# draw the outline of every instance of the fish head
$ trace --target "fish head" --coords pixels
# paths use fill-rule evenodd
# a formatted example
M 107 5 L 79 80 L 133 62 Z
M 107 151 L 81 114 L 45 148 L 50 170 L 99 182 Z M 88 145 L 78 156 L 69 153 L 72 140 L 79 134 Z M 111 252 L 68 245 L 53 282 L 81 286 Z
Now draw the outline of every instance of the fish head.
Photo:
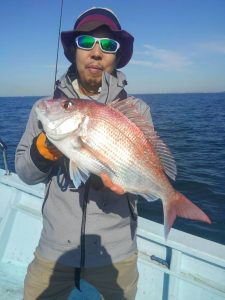
M 46 134 L 51 140 L 59 140 L 64 138 L 77 130 L 82 122 L 84 118 L 83 113 L 76 109 L 77 105 L 76 101 L 77 99 L 50 99 L 46 100 L 43 100 L 38 103 L 35 109 L 38 119 L 41 123 Z

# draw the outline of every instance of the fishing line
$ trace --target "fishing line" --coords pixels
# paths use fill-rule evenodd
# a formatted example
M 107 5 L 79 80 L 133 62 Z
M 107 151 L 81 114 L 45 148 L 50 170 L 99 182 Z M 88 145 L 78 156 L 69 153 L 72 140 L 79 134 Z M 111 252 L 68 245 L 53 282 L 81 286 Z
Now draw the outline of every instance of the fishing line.
M 60 35 L 61 29 L 62 19 L 63 3 L 64 0 L 61 0 L 61 4 L 60 17 L 59 26 L 58 35 L 57 50 L 56 58 L 55 69 L 55 73 L 54 84 L 53 95 L 55 90 L 56 84 L 56 80 L 58 68 L 58 59 L 59 49 Z
M 88 197 L 90 186 L 90 179 L 86 182 L 85 186 L 83 203 L 82 210 L 82 218 L 81 227 L 80 244 L 81 252 L 80 263 L 80 267 L 74 269 L 74 275 L 75 285 L 78 290 L 80 290 L 80 285 L 81 271 L 84 267 L 85 263 L 85 235 L 86 215 L 88 201 Z M 54 88 L 53 93 L 53 95 L 55 90 L 56 84 L 57 71 L 58 63 L 59 46 L 61 27 L 62 21 L 63 1 L 64 0 L 61 0 L 60 20 L 59 24 L 58 37 L 57 51 L 55 69 Z M 63 182 L 67 185 L 63 187 L 66 188 L 64 187 L 68 188 L 68 182 Z M 57 179 L 59 179 L 59 175 L 60 169 L 57 175 Z

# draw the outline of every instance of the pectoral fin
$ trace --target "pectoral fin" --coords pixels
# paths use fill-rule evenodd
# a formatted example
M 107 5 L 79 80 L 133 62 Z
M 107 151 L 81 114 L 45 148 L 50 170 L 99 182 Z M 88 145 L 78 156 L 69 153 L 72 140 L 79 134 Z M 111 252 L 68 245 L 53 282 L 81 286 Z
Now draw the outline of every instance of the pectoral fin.
M 85 170 L 81 170 L 77 167 L 76 163 L 70 160 L 69 167 L 70 177 L 73 182 L 76 189 L 80 186 L 82 182 L 85 183 L 89 177 L 90 175 L 89 171 Z

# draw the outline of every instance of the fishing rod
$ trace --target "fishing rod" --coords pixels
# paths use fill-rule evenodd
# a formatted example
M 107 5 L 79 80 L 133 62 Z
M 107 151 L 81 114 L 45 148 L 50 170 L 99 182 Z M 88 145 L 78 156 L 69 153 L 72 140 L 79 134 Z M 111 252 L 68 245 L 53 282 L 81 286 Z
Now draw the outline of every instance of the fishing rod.
M 57 50 L 56 58 L 55 69 L 55 73 L 54 84 L 53 95 L 55 90 L 56 84 L 56 80 L 58 69 L 58 59 L 59 51 L 60 35 L 61 30 L 62 18 L 63 4 L 64 0 L 61 0 L 60 18 L 59 25 L 58 35 Z

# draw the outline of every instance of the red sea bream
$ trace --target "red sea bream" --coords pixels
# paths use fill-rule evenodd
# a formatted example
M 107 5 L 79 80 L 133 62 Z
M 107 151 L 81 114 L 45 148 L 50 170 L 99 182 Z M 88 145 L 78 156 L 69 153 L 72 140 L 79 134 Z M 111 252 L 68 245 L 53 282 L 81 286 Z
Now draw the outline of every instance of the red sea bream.
M 210 220 L 204 212 L 179 192 L 174 189 L 167 176 L 175 180 L 176 172 L 176 168 L 174 160 L 168 148 L 159 138 L 153 126 L 145 117 L 141 116 L 137 109 L 138 104 L 138 100 L 133 98 L 128 98 L 125 100 L 112 102 L 106 105 L 94 101 L 77 99 L 42 100 L 37 106 L 36 111 L 38 118 L 41 122 L 48 139 L 66 156 L 70 159 L 70 176 L 73 181 L 76 188 L 80 186 L 81 183 L 86 181 L 91 173 L 101 176 L 107 175 L 113 183 L 121 187 L 126 192 L 132 193 L 140 195 L 149 201 L 153 201 L 158 199 L 162 200 L 164 212 L 164 231 L 166 239 L 177 215 L 178 216 L 210 223 Z

